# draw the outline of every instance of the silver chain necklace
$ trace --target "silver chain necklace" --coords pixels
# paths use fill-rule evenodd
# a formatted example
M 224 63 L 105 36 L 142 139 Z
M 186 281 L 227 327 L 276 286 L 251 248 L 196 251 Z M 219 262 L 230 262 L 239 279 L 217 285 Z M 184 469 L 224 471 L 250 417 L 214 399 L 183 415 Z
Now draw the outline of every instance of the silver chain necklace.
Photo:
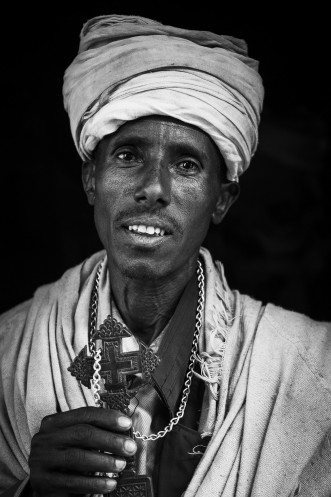
M 146 441 L 154 441 L 165 436 L 169 432 L 177 425 L 179 421 L 184 415 L 190 391 L 199 339 L 202 323 L 202 316 L 204 305 L 205 296 L 204 285 L 204 275 L 201 262 L 198 259 L 198 265 L 197 270 L 199 295 L 196 313 L 196 320 L 195 329 L 186 377 L 180 405 L 176 414 L 170 421 L 168 425 L 162 430 L 155 434 L 145 435 L 133 429 L 133 434 L 136 439 L 140 439 Z M 89 338 L 89 347 L 94 359 L 92 384 L 92 388 L 95 402 L 98 407 L 102 407 L 102 402 L 100 398 L 100 382 L 101 378 L 100 373 L 101 367 L 100 363 L 101 359 L 101 349 L 96 350 L 95 344 L 92 337 L 96 329 L 97 322 L 98 302 L 98 293 L 101 270 L 103 262 L 102 260 L 98 268 L 92 293 L 91 300 L 90 325 Z

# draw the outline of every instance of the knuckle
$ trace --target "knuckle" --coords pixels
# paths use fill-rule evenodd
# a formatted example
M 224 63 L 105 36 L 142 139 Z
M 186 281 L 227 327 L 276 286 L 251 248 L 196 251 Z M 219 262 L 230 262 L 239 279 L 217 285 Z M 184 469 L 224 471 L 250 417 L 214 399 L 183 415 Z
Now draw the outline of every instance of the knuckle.
M 34 461 L 34 460 L 42 458 L 44 453 L 48 454 L 49 444 L 49 437 L 46 435 L 39 432 L 39 433 L 35 434 L 31 440 L 30 452 L 29 457 L 29 461 Z
M 30 456 L 31 458 L 31 453 L 36 446 L 38 446 L 39 442 L 39 437 L 40 439 L 39 433 L 37 433 L 32 437 L 31 442 L 31 447 Z
M 111 433 L 107 436 L 109 437 L 108 444 L 112 449 L 112 451 L 118 451 L 122 452 L 124 449 L 124 442 L 127 439 L 119 435 L 112 433 Z
M 54 414 L 51 414 L 44 417 L 41 422 L 40 431 L 48 430 L 52 425 L 54 420 L 55 416 Z
M 63 486 L 64 490 L 65 490 L 69 491 L 74 489 L 73 479 L 68 475 L 64 474 L 63 477 Z
M 83 424 L 79 424 L 74 427 L 73 428 L 71 432 L 71 438 L 73 442 L 82 443 L 87 442 L 92 439 L 93 434 L 93 430 L 91 426 Z
M 28 463 L 29 467 L 33 470 L 36 468 L 43 467 L 47 464 L 50 453 L 50 450 L 45 451 L 45 447 L 47 447 L 47 444 L 43 436 L 37 434 L 31 439 L 31 444 L 30 453 L 28 457 Z
M 77 409 L 78 413 L 79 411 L 79 416 L 83 423 L 94 423 L 95 421 L 96 416 L 98 416 L 98 408 L 92 406 L 88 406 L 86 407 L 82 407 Z
M 118 438 L 114 433 L 110 432 L 111 433 L 107 433 L 105 440 L 106 444 L 110 449 L 109 453 L 112 453 L 116 448 L 118 444 L 117 438 L 118 440 Z
M 76 409 L 76 412 L 80 420 L 81 418 L 82 422 L 86 422 L 87 420 L 91 418 L 92 413 L 91 412 L 91 408 L 88 406 L 84 407 L 81 407 Z
M 63 460 L 63 469 L 65 469 L 74 465 L 79 467 L 84 465 L 86 461 L 86 455 L 85 451 L 76 449 L 75 448 L 71 448 L 64 451 Z

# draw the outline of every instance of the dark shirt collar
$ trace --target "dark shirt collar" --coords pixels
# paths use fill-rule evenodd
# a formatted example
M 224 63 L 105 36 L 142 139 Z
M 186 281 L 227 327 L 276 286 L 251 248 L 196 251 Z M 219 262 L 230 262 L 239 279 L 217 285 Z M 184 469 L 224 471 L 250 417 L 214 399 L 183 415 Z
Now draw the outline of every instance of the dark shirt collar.
M 181 297 L 174 314 L 165 332 L 158 350 L 157 354 L 161 361 L 152 375 L 156 389 L 166 403 L 169 410 L 172 416 L 174 415 L 183 387 L 191 353 L 196 321 L 196 311 L 198 299 L 198 282 L 197 275 L 195 272 L 191 279 L 186 286 Z

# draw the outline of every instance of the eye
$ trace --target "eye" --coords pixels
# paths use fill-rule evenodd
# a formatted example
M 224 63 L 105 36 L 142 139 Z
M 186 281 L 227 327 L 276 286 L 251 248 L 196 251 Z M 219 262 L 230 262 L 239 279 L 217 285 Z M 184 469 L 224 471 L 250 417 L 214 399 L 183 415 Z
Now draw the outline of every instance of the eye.
M 124 151 L 117 154 L 117 157 L 121 160 L 128 162 L 131 162 L 136 160 L 137 159 L 135 155 L 130 151 Z
M 178 169 L 182 172 L 188 174 L 193 174 L 199 172 L 200 168 L 198 164 L 197 163 L 190 160 L 186 160 L 179 162 L 177 165 L 177 169 Z

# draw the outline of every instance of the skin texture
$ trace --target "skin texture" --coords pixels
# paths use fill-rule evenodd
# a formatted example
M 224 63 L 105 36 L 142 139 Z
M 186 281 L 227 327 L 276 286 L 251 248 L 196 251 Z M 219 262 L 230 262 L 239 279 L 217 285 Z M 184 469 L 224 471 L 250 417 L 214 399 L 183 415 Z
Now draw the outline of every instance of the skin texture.
M 85 407 L 70 411 L 47 416 L 42 421 L 40 431 L 33 437 L 29 461 L 30 471 L 30 484 L 36 495 L 41 496 L 65 496 L 73 494 L 104 493 L 114 490 L 116 483 L 114 479 L 105 477 L 97 477 L 90 474 L 96 472 L 119 472 L 125 468 L 125 457 L 132 456 L 136 450 L 136 443 L 123 433 L 131 427 L 131 420 L 117 411 L 107 410 L 91 407 Z M 112 453 L 113 455 L 107 454 L 101 451 Z
M 96 228 L 107 253 L 112 295 L 127 326 L 140 339 L 149 345 L 162 330 L 171 316 L 186 285 L 196 268 L 199 249 L 211 223 L 219 224 L 239 193 L 238 186 L 224 181 L 224 165 L 222 157 L 211 139 L 202 131 L 184 123 L 163 117 L 154 116 L 127 123 L 115 133 L 106 137 L 100 142 L 93 161 L 83 164 L 83 183 L 89 203 L 94 206 Z M 117 485 L 113 478 L 93 476 L 94 472 L 119 472 L 125 467 L 125 458 L 135 453 L 137 444 L 125 433 L 131 425 L 131 420 L 117 411 L 87 407 L 45 417 L 40 430 L 33 438 L 29 463 L 31 487 L 37 495 L 63 496 L 91 493 L 110 493 Z M 165 230 L 165 237 L 139 235 L 128 230 L 128 225 L 155 225 Z M 125 445 L 129 440 L 132 446 L 131 453 Z
M 203 132 L 194 127 L 172 119 L 153 116 L 127 123 L 115 133 L 105 138 L 100 144 L 94 161 L 86 164 L 83 171 L 83 182 L 89 201 L 94 207 L 96 227 L 100 238 L 107 251 L 112 295 L 129 329 L 148 345 L 162 330 L 169 319 L 185 286 L 195 270 L 199 249 L 207 233 L 210 223 L 219 224 L 238 194 L 238 185 L 222 181 L 222 157 L 211 139 Z M 166 236 L 156 239 L 156 244 L 145 243 L 147 236 L 139 237 L 126 229 L 131 224 L 158 225 L 166 229 Z

